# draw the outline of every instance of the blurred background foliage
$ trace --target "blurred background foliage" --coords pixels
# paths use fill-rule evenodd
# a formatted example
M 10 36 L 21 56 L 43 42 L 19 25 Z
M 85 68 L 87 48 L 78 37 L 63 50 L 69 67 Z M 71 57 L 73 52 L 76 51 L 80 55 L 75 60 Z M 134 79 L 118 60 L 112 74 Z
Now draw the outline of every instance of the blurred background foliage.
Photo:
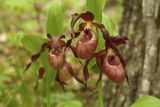
M 29 57 L 31 54 L 24 48 L 25 42 L 23 45 L 21 41 L 24 35 L 28 34 L 33 36 L 36 35 L 42 36 L 42 37 L 46 35 L 46 26 L 47 14 L 49 6 L 54 0 L 0 0 L 0 107 L 43 107 L 46 105 L 45 90 L 45 82 L 42 80 L 39 81 L 39 85 L 38 89 L 34 92 L 34 87 L 36 83 L 37 78 L 38 68 L 41 64 L 37 62 L 33 64 L 29 70 L 25 74 L 23 71 L 26 64 L 30 61 Z M 84 96 L 83 87 L 74 80 L 71 80 L 72 83 L 65 87 L 66 91 L 64 92 L 58 84 L 54 82 L 54 76 L 53 78 L 51 88 L 51 102 L 54 107 L 97 107 L 97 94 L 86 93 Z M 122 7 L 122 0 L 106 0 L 105 9 L 103 16 L 103 22 L 109 30 L 112 35 L 117 35 L 118 27 L 121 17 L 123 8 Z M 62 6 L 62 11 L 64 14 L 64 29 L 65 29 L 64 33 L 69 38 L 71 15 L 76 12 L 80 13 L 85 10 L 86 0 L 59 0 Z M 71 62 L 78 76 L 83 78 L 81 73 L 82 67 L 77 60 L 73 60 L 71 56 L 67 59 Z M 92 81 L 89 81 L 90 84 L 94 84 L 96 80 L 97 76 L 92 75 L 91 78 Z M 33 53 L 37 51 L 38 47 L 35 47 L 33 51 L 28 47 L 27 49 L 33 52 Z M 28 40 L 28 43 L 32 43 L 32 41 Z

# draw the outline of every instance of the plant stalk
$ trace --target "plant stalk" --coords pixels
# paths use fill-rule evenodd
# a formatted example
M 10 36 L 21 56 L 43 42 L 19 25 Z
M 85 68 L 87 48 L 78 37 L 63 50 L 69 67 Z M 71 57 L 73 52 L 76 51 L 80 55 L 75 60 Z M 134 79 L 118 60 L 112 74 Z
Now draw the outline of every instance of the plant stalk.
M 99 107 L 104 107 L 103 98 L 103 92 L 102 79 L 101 79 L 98 84 L 98 97 Z
M 102 86 L 102 77 L 101 80 L 99 81 L 99 83 L 98 83 L 98 103 L 99 103 L 99 107 L 104 107 L 104 102 L 103 102 L 103 86 Z M 100 35 L 98 29 L 96 29 L 97 36 L 100 40 L 102 35 Z M 98 46 L 98 50 L 101 50 L 102 46 L 101 46 L 102 44 Z M 99 70 L 100 70 L 100 69 Z M 100 71 L 99 71 L 100 72 Z
M 50 74 L 48 70 L 47 71 L 47 78 L 46 89 L 46 93 L 47 103 L 47 107 L 51 107 L 50 96 Z

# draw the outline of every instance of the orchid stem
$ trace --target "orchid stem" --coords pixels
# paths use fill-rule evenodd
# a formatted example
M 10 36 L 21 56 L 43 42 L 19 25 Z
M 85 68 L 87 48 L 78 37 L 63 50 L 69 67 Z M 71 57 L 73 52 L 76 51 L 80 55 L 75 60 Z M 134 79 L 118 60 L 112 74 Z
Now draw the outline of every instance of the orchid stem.
M 47 71 L 47 78 L 46 89 L 46 93 L 47 103 L 47 107 L 51 107 L 50 96 L 50 84 L 51 86 L 50 81 L 50 74 L 48 70 Z
M 103 92 L 102 79 L 101 79 L 98 84 L 98 97 L 99 107 L 104 107 L 103 98 Z
M 101 79 L 98 84 L 98 97 L 99 107 L 104 107 L 103 96 L 103 92 L 102 79 Z M 96 29 L 96 32 L 99 39 L 102 37 L 99 33 L 98 29 Z M 102 48 L 101 45 L 99 45 L 98 50 L 100 50 Z

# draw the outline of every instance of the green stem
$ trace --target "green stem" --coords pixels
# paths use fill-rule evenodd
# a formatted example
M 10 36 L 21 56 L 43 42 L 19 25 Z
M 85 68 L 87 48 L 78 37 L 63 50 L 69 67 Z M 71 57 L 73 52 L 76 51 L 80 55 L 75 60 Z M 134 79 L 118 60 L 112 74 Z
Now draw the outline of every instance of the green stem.
M 99 107 L 104 107 L 103 96 L 103 92 L 102 79 L 101 79 L 98 84 L 98 97 Z M 102 35 L 100 35 L 98 29 L 96 29 L 97 35 L 97 36 L 99 39 L 100 40 L 101 39 L 102 41 L 101 37 L 102 39 Z M 104 44 L 99 44 L 98 49 L 99 50 L 101 50 L 103 45 Z
M 98 97 L 99 107 L 104 107 L 103 98 L 103 92 L 102 79 L 101 79 L 98 84 Z
M 51 107 L 50 96 L 50 74 L 48 70 L 47 71 L 47 78 L 46 89 L 46 93 L 47 103 L 47 107 Z

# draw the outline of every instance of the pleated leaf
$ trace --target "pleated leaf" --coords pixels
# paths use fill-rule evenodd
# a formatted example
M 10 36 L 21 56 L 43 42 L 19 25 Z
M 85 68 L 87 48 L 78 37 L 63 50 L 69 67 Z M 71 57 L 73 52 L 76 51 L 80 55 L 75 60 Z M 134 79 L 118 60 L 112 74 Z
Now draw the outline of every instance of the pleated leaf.
M 64 28 L 63 13 L 61 8 L 61 4 L 59 0 L 54 0 L 54 2 L 50 5 L 48 13 L 47 25 L 46 26 L 47 33 L 48 33 L 54 36 L 58 36 L 62 34 L 63 34 Z
M 43 43 L 48 41 L 48 39 L 43 37 L 30 34 L 25 34 L 23 38 L 22 39 L 23 46 L 24 46 L 26 50 L 27 50 L 33 54 L 37 53 L 40 49 L 42 44 L 43 44 Z
M 102 14 L 105 3 L 105 0 L 87 0 L 86 9 L 88 11 L 92 12 L 94 15 L 95 19 L 97 22 L 101 22 L 102 20 Z
M 160 107 L 160 99 L 157 98 L 152 96 L 144 96 L 140 98 L 136 101 L 130 106 L 128 107 Z

